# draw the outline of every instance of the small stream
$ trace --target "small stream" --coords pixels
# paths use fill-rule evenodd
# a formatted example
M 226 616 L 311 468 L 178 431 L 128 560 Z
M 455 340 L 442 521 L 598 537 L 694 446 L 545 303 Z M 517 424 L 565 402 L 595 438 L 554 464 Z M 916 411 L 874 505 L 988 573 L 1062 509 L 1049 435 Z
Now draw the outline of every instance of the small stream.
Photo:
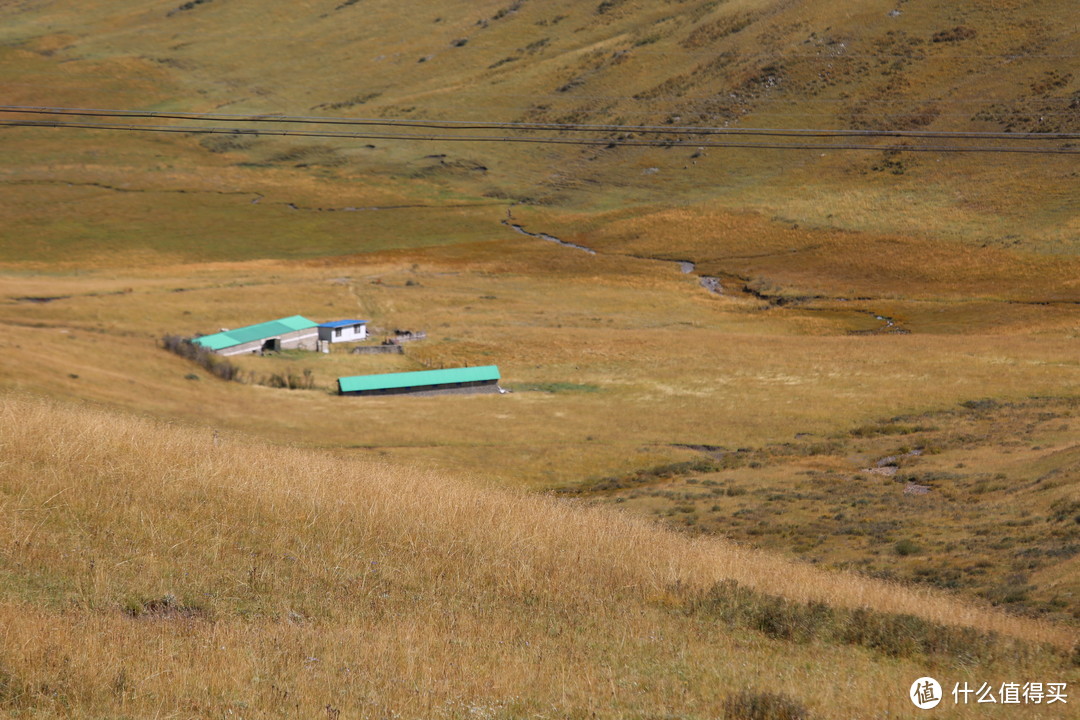
M 554 243 L 566 247 L 586 252 L 593 255 L 598 254 L 592 248 L 562 240 L 546 233 L 535 233 L 525 230 L 523 226 L 512 222 L 508 219 L 503 219 L 502 223 L 520 234 Z M 703 275 L 698 277 L 700 286 L 710 293 L 717 295 L 723 295 L 723 289 L 720 279 L 716 277 Z M 681 273 L 686 274 L 694 273 L 696 269 L 696 263 L 688 260 L 677 260 L 676 263 Z
M 719 278 L 711 276 L 699 276 L 699 284 L 709 292 L 718 295 L 723 295 L 723 289 Z
M 566 247 L 582 251 L 594 255 L 598 254 L 592 248 L 562 240 L 546 233 L 534 233 L 526 230 L 520 225 L 512 222 L 508 219 L 503 219 L 502 223 L 516 232 L 526 236 L 554 243 Z M 884 323 L 883 327 L 872 330 L 862 330 L 850 331 L 850 334 L 862 335 L 879 334 L 906 334 L 910 332 L 899 326 L 894 319 L 871 311 L 854 311 L 873 314 L 877 321 Z M 704 275 L 698 275 L 699 285 L 708 292 L 715 295 L 723 295 L 724 291 L 720 277 Z M 690 274 L 696 272 L 696 263 L 688 260 L 678 260 L 674 261 L 658 260 L 660 262 L 675 262 L 682 274 Z M 783 305 L 783 301 L 750 291 L 755 296 L 774 305 Z M 743 291 L 749 291 L 747 287 Z
M 533 233 L 526 230 L 520 225 L 512 223 L 506 220 L 501 222 L 519 233 L 527 236 L 555 243 L 562 246 L 575 249 L 586 252 L 593 255 L 597 254 L 595 250 L 582 245 L 565 241 L 545 233 Z

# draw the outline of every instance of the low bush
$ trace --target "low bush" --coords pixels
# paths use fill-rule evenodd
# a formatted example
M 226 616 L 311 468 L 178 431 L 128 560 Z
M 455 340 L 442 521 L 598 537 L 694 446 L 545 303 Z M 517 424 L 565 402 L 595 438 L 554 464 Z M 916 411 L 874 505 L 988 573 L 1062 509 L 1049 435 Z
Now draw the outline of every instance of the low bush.
M 560 494 L 580 495 L 590 493 L 617 490 L 693 474 L 714 472 L 717 468 L 717 464 L 707 460 L 690 461 L 669 463 L 639 470 L 629 474 L 590 480 L 582 484 L 560 488 L 555 491 Z
M 808 720 L 810 715 L 807 709 L 793 699 L 783 694 L 745 690 L 727 698 L 724 704 L 724 718 L 731 720 Z
M 990 660 L 1009 652 L 1022 658 L 1036 649 L 1024 643 L 1003 639 L 994 634 L 981 632 L 968 627 L 948 626 L 907 614 L 887 613 L 863 608 L 853 609 L 832 606 L 819 602 L 794 602 L 782 597 L 758 592 L 742 586 L 733 580 L 725 580 L 692 598 L 683 607 L 685 612 L 714 618 L 731 626 L 752 629 L 774 639 L 799 643 L 818 641 L 846 645 L 858 645 L 891 657 L 946 656 L 965 662 Z
M 224 380 L 242 382 L 241 369 L 228 360 L 217 355 L 206 348 L 196 344 L 191 339 L 173 335 L 165 335 L 161 341 L 163 348 L 178 355 L 194 362 L 215 376 Z
M 910 539 L 904 539 L 894 543 L 893 550 L 896 555 L 904 557 L 921 553 L 923 548 Z
M 313 389 L 315 385 L 314 377 L 310 369 L 304 369 L 302 373 L 298 375 L 294 370 L 290 369 L 283 373 L 274 373 L 267 377 L 262 378 L 258 383 L 273 388 L 288 389 L 292 390 L 297 389 Z

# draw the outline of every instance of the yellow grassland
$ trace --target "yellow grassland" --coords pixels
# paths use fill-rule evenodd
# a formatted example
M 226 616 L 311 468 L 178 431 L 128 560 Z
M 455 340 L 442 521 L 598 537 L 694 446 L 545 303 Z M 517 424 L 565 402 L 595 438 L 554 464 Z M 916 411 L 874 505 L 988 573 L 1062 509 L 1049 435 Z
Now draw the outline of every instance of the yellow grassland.
M 1035 641 L 1071 644 L 1071 632 L 981 609 L 945 596 L 795 565 L 715 540 L 691 540 L 625 514 L 514 492 L 484 490 L 427 473 L 362 462 L 108 412 L 8 395 L 3 401 L 2 557 L 0 658 L 6 707 L 66 717 L 322 713 L 327 705 L 345 714 L 458 717 L 536 714 L 622 716 L 676 709 L 683 714 L 709 716 L 727 694 L 748 687 L 785 692 L 824 717 L 906 711 L 906 686 L 927 668 L 914 662 L 814 644 L 793 646 L 684 614 L 678 609 L 696 592 L 723 578 L 793 599 L 906 613 Z M 935 669 L 956 678 L 1023 673 L 1064 678 L 1058 659 L 1029 651 L 967 668 L 947 662 Z
M 725 698 L 740 690 L 784 693 L 818 717 L 906 717 L 910 681 L 927 673 L 956 682 L 1080 682 L 1068 655 L 1076 628 L 1007 615 L 976 599 L 792 563 L 829 504 L 789 498 L 791 534 L 759 542 L 774 552 L 663 528 L 642 516 L 668 504 L 625 492 L 624 510 L 541 495 L 704 456 L 694 445 L 764 452 L 778 444 L 847 440 L 895 416 L 930 417 L 970 400 L 999 402 L 1003 420 L 974 439 L 957 429 L 947 448 L 919 467 L 953 473 L 934 488 L 972 506 L 937 524 L 929 511 L 913 525 L 919 542 L 952 553 L 1003 516 L 1054 533 L 1068 550 L 1068 509 L 1078 502 L 1070 407 L 1080 388 L 1080 218 L 1074 156 L 892 153 L 893 140 L 869 140 L 875 151 L 625 148 L 148 134 L 0 127 L 0 714 L 28 717 L 589 717 L 718 716 Z M 0 7 L 0 83 L 6 104 L 304 115 L 635 124 L 1076 131 L 1075 7 L 1059 0 L 901 4 L 780 2 L 427 2 L 407 11 L 393 0 L 174 4 L 92 0 Z M 862 645 L 785 641 L 693 611 L 699 594 L 724 579 L 796 602 L 906 614 L 1007 637 L 991 656 L 893 657 Z M 289 354 L 237 358 L 245 383 L 224 382 L 158 346 L 163 334 L 190 336 L 296 314 L 318 320 L 366 318 L 375 342 L 401 327 L 429 333 L 403 355 Z M 718 503 L 763 514 L 767 494 L 812 493 L 823 472 L 839 496 L 851 495 L 851 468 L 909 439 L 852 440 L 859 457 L 821 454 L 708 475 L 748 489 Z M 337 376 L 493 363 L 511 394 L 465 397 L 337 398 Z M 1076 588 L 1076 560 L 1060 553 L 1020 579 L 1047 596 Z M 258 385 L 259 377 L 310 371 L 315 388 L 289 391 Z M 979 544 L 1003 577 L 1016 572 L 1016 546 Z M 598 250 L 595 256 L 515 233 L 504 220 Z M 850 545 L 824 561 L 879 561 L 881 548 Z M 1050 717 L 1054 707 L 995 708 L 1001 717 Z M 697 477 L 659 480 L 659 491 L 698 492 Z M 1062 398 L 1053 423 L 1043 420 L 1031 397 Z M 707 293 L 697 275 L 718 276 L 724 294 Z M 916 569 L 921 556 L 902 555 L 895 564 Z M 954 716 L 981 717 L 987 708 L 971 705 Z M 932 40 L 963 25 L 960 40 Z M 1057 651 L 1012 641 L 1048 641 Z
M 606 256 L 592 256 L 506 233 L 505 241 L 450 249 L 321 261 L 304 267 L 272 261 L 55 276 L 6 274 L 0 316 L 5 328 L 0 364 L 4 386 L 70 398 L 82 397 L 221 427 L 265 433 L 279 441 L 364 450 L 435 462 L 503 482 L 557 485 L 625 467 L 642 466 L 682 454 L 672 442 L 738 446 L 787 439 L 799 432 L 829 432 L 897 413 L 921 411 L 973 398 L 1066 394 L 1076 387 L 1075 310 L 1006 305 L 1009 323 L 997 330 L 986 312 L 963 303 L 963 312 L 980 319 L 982 332 L 927 333 L 915 322 L 912 335 L 848 336 L 848 330 L 881 327 L 870 311 L 885 312 L 872 303 L 835 303 L 824 311 L 770 306 L 752 298 L 711 296 L 671 263 Z M 335 346 L 334 352 L 236 360 L 246 371 L 260 375 L 308 369 L 315 375 L 317 390 L 289 392 L 219 381 L 157 347 L 161 335 L 206 333 L 298 313 L 319 321 L 348 317 L 369 319 L 375 341 L 399 327 L 427 330 L 429 339 L 406 347 L 406 356 L 354 356 Z M 498 364 L 509 388 L 518 383 L 571 383 L 591 392 L 521 392 L 499 397 L 344 399 L 331 395 L 338 376 L 469 364 Z M 953 303 L 918 304 L 929 326 L 952 319 Z M 44 304 L 16 298 L 70 296 Z

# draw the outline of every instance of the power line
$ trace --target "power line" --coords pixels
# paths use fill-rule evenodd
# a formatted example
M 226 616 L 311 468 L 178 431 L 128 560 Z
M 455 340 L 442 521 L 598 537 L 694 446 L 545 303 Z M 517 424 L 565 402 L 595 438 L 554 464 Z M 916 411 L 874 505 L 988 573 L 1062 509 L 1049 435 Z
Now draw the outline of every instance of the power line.
M 987 146 L 925 145 L 902 146 L 804 143 L 756 143 L 704 140 L 674 140 L 619 138 L 583 138 L 512 136 L 425 135 L 389 133 L 366 133 L 263 128 L 137 125 L 79 122 L 14 120 L 0 122 L 0 126 L 104 130 L 134 132 L 153 132 L 181 134 L 265 135 L 297 137 L 401 141 L 484 142 L 602 146 L 663 147 L 711 147 L 774 150 L 867 150 L 872 151 L 893 150 L 907 152 L 986 153 L 1067 154 L 1080 154 L 1080 148 L 1015 146 L 993 147 Z
M 817 98 L 760 97 L 752 99 L 756 103 L 794 103 L 799 104 L 844 103 L 852 105 L 874 104 L 893 105 L 899 102 L 947 105 L 970 105 L 985 106 L 996 102 L 988 98 L 883 98 L 879 99 L 869 98 L 858 99 L 852 98 Z M 580 94 L 572 91 L 548 93 L 499 93 L 499 97 L 606 100 L 683 100 L 692 101 L 726 99 L 731 96 L 722 93 L 705 96 L 680 95 L 676 94 L 639 96 L 648 91 L 643 91 L 634 95 L 612 94 Z M 1021 100 L 1026 102 L 1074 103 L 1075 99 L 1071 97 L 1044 97 L 1028 96 Z M 487 95 L 491 90 L 476 88 L 455 90 L 455 94 L 468 95 Z
M 395 127 L 446 130 L 505 130 L 581 132 L 645 133 L 663 135 L 744 135 L 783 137 L 888 137 L 930 139 L 964 139 L 1016 141 L 1023 140 L 1080 140 L 1080 133 L 1021 133 L 961 131 L 867 130 L 846 129 L 707 127 L 698 126 L 561 123 L 498 122 L 412 119 L 338 118 L 319 116 L 290 116 L 273 114 L 253 115 L 125 110 L 119 109 L 52 107 L 44 106 L 0 106 L 0 113 L 57 115 L 66 116 L 192 120 L 228 122 Z
M 918 50 L 919 54 L 900 52 L 889 53 L 885 52 L 867 54 L 840 52 L 836 54 L 792 54 L 777 56 L 771 59 L 771 62 L 784 62 L 790 60 L 817 60 L 828 61 L 849 59 L 854 60 L 878 60 L 882 58 L 892 58 L 916 61 L 931 59 L 926 50 L 932 49 L 928 47 L 924 50 Z M 1069 59 L 1078 57 L 1076 53 L 1060 54 L 1028 54 L 1024 53 L 1004 54 L 966 54 L 946 55 L 949 60 L 960 59 L 995 59 L 1016 60 L 1039 59 Z M 717 58 L 724 55 L 723 51 L 711 50 L 696 51 L 690 50 L 643 50 L 635 48 L 621 51 L 628 54 L 685 57 L 706 57 Z M 734 58 L 740 60 L 770 60 L 768 55 L 741 55 Z

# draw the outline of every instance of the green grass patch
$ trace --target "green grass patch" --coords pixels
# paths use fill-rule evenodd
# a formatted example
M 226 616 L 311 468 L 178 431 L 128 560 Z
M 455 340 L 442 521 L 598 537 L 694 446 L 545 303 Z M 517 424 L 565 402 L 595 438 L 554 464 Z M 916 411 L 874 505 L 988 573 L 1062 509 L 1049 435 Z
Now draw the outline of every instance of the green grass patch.
M 969 628 L 945 625 L 907 614 L 894 614 L 864 608 L 852 609 L 832 606 L 819 602 L 800 603 L 749 589 L 732 580 L 724 580 L 689 600 L 682 608 L 684 612 L 722 621 L 731 626 L 751 629 L 774 639 L 797 643 L 825 642 L 834 644 L 860 646 L 889 657 L 906 658 L 912 657 L 947 658 L 962 663 L 987 662 L 1006 655 L 1023 662 L 1041 653 L 1064 654 L 1050 646 L 1041 647 Z
M 556 493 L 574 495 L 596 493 L 624 489 L 693 474 L 714 472 L 720 468 L 716 463 L 708 460 L 694 460 L 664 464 L 635 471 L 628 474 L 588 480 L 580 484 L 556 489 Z
M 593 393 L 601 391 L 601 387 L 593 384 L 584 384 L 565 382 L 534 382 L 530 383 L 516 383 L 508 385 L 508 389 L 518 392 L 574 393 Z

